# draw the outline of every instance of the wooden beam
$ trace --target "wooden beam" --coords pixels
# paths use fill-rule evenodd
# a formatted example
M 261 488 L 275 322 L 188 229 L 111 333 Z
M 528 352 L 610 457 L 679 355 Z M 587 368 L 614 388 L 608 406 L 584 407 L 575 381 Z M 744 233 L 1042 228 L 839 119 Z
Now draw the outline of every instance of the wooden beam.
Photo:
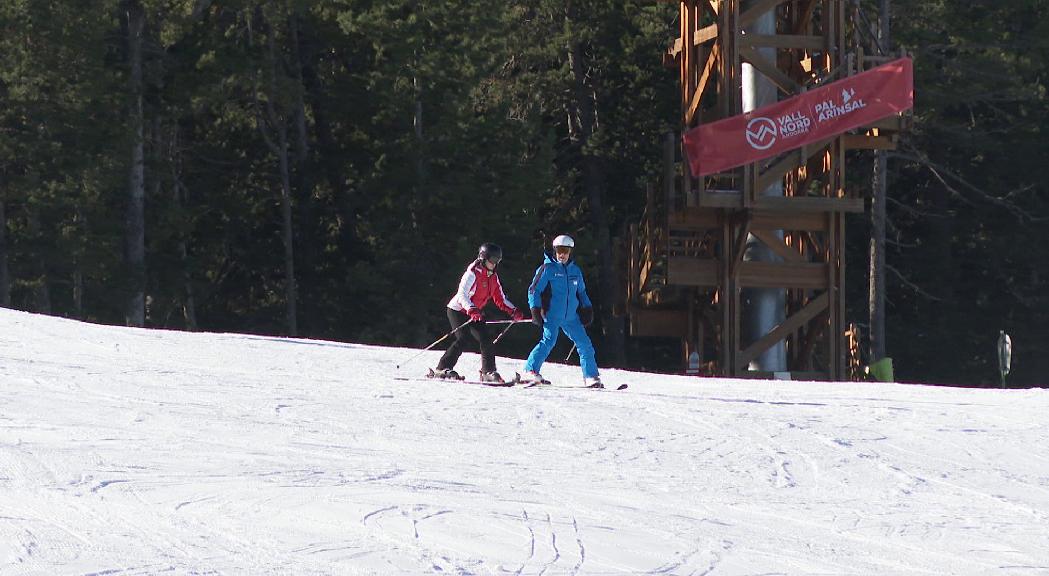
M 717 45 L 714 45 L 709 53 L 697 83 L 697 86 L 685 116 L 685 126 L 692 126 L 695 114 L 701 102 L 702 97 L 705 92 L 711 77 L 719 52 Z
M 638 276 L 639 280 L 639 292 L 643 292 L 648 289 L 647 285 L 649 281 L 649 276 L 651 272 L 653 263 L 650 259 L 646 259 L 643 254 L 642 257 L 643 261 L 641 262 Z
M 795 23 L 794 33 L 799 34 L 808 28 L 815 8 L 819 0 L 808 0 L 802 9 L 800 14 Z
M 843 136 L 845 148 L 851 150 L 857 149 L 876 150 L 895 150 L 897 147 L 897 143 L 894 137 L 887 135 L 882 135 L 874 136 L 863 134 L 847 135 Z
M 677 188 L 676 184 L 677 178 L 677 162 L 676 158 L 679 139 L 677 131 L 671 131 L 666 134 L 664 142 L 663 159 L 663 175 L 665 210 L 668 214 L 675 210 L 677 201 Z M 686 167 L 685 171 L 687 176 L 688 169 Z
M 827 263 L 805 263 L 797 264 L 748 261 L 739 263 L 738 282 L 741 287 L 766 288 L 792 288 L 818 290 L 827 288 Z
M 769 166 L 760 175 L 756 184 L 758 190 L 762 191 L 768 188 L 775 182 L 783 177 L 789 171 L 805 164 L 814 156 L 823 152 L 838 136 L 834 136 L 786 153 L 782 158 Z
M 864 211 L 864 200 L 860 198 L 835 198 L 813 197 L 774 197 L 770 196 L 760 198 L 755 208 L 785 211 L 843 212 L 848 213 L 860 213 Z
M 759 193 L 765 191 L 777 181 L 781 180 L 788 171 L 795 169 L 804 163 L 800 149 L 786 152 L 782 157 L 772 164 L 763 172 L 758 175 L 755 184 L 755 188 Z
M 746 247 L 746 239 L 749 233 L 750 226 L 753 216 L 752 212 L 748 210 L 742 214 L 742 222 L 740 223 L 737 235 L 734 240 L 733 246 L 728 250 L 723 249 L 723 253 L 728 254 L 730 258 L 729 263 L 729 276 L 732 278 L 738 278 L 739 266 L 742 262 Z
M 731 2 L 727 1 L 718 15 L 717 21 L 724 32 L 721 43 L 724 51 L 723 57 L 719 61 L 718 75 L 722 92 L 718 99 L 718 106 L 721 117 L 729 117 L 740 113 L 740 98 L 734 92 L 739 89 L 738 69 L 740 63 L 738 51 L 735 46 L 738 32 L 739 1 Z
M 685 111 L 692 98 L 691 85 L 691 79 L 694 66 L 693 59 L 693 51 L 682 49 L 678 58 L 679 66 L 679 88 L 681 92 L 681 110 Z M 694 32 L 695 6 L 690 2 L 683 0 L 681 4 L 679 20 L 681 47 L 690 47 Z
M 795 263 L 805 263 L 809 261 L 800 253 L 795 249 L 787 245 L 776 235 L 772 231 L 752 229 L 751 234 L 755 236 L 771 249 L 775 253 L 788 262 Z
M 694 46 L 698 46 L 707 42 L 714 40 L 718 37 L 719 31 L 718 25 L 716 23 L 705 26 L 696 31 L 693 41 Z
M 668 285 L 715 287 L 719 286 L 719 261 L 714 259 L 701 259 L 682 256 L 670 256 L 668 260 Z
M 638 223 L 634 222 L 629 225 L 628 232 L 629 261 L 628 265 L 629 271 L 629 276 L 627 280 L 627 302 L 634 300 L 640 291 L 640 270 L 638 248 L 639 241 L 638 238 Z
M 793 96 L 799 94 L 802 89 L 801 85 L 777 68 L 774 63 L 769 62 L 753 48 L 745 46 L 739 46 L 739 50 L 740 56 L 768 78 L 788 96 Z
M 706 190 L 700 199 L 700 207 L 713 208 L 737 209 L 743 207 L 742 197 L 742 193 L 736 190 L 728 191 Z
M 675 211 L 668 214 L 668 226 L 673 230 L 701 231 L 706 230 L 716 229 L 720 226 L 717 211 L 707 208 L 688 208 L 684 210 Z
M 741 29 L 751 24 L 766 13 L 785 1 L 786 0 L 759 0 L 751 5 L 749 9 L 739 15 L 738 21 L 738 25 Z
M 761 48 L 765 47 L 783 49 L 798 49 L 810 51 L 814 51 L 822 49 L 826 41 L 823 36 L 800 35 L 790 34 L 746 34 L 741 36 L 741 45 L 750 48 Z
M 717 38 L 718 34 L 718 27 L 716 23 L 707 26 L 696 31 L 692 41 L 693 46 L 698 46 Z M 666 54 L 673 58 L 677 58 L 680 54 L 682 47 L 684 41 L 680 38 L 676 38 L 672 47 L 667 50 Z
M 813 231 L 818 232 L 827 232 L 826 212 L 822 211 L 800 212 L 786 212 L 778 210 L 754 209 L 751 227 L 752 231 L 757 230 Z
M 752 344 L 740 354 L 738 364 L 743 365 L 748 364 L 773 345 L 784 339 L 791 333 L 802 326 L 828 307 L 829 301 L 828 293 L 825 292 L 811 301 L 804 307 L 775 328 L 771 332 Z
M 669 304 L 677 306 L 678 301 L 676 291 L 657 288 L 640 294 L 637 302 L 642 306 L 652 308 Z

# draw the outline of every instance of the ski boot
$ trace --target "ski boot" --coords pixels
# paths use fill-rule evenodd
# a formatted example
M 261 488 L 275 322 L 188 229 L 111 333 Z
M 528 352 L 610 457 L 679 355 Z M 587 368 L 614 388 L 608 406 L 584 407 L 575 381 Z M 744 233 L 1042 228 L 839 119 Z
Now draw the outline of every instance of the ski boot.
M 604 388 L 604 385 L 601 381 L 599 376 L 584 378 L 584 383 L 587 388 Z
M 527 371 L 518 378 L 521 382 L 530 386 L 545 385 L 550 385 L 549 381 L 545 379 L 542 375 L 535 371 Z
M 427 376 L 427 378 L 451 380 L 461 380 L 465 379 L 452 369 L 429 369 Z
M 504 380 L 499 373 L 495 371 L 488 372 L 480 371 L 480 382 L 487 383 L 495 383 L 502 384 L 506 382 Z

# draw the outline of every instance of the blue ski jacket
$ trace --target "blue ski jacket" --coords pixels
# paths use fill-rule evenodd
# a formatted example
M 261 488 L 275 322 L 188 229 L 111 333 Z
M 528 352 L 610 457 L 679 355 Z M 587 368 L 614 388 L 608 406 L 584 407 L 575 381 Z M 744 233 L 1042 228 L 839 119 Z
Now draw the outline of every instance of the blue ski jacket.
M 577 308 L 592 308 L 592 303 L 588 296 L 582 272 L 572 259 L 562 266 L 551 253 L 547 252 L 542 265 L 537 269 L 528 291 L 529 308 L 543 308 L 547 321 L 559 324 L 567 320 L 578 317 Z

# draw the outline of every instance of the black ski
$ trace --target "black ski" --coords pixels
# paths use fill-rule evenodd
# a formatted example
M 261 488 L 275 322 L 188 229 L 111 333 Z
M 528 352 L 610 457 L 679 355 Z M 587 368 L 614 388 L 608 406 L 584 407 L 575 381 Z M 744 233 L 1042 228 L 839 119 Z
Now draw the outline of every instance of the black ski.
M 474 380 L 468 380 L 464 378 L 435 378 L 423 376 L 421 377 L 394 377 L 393 380 L 406 381 L 415 381 L 437 383 L 441 383 L 445 382 L 478 385 L 492 387 L 512 387 L 519 383 L 517 379 L 501 382 L 497 382 Z
M 394 377 L 393 380 L 404 381 L 411 381 L 435 383 L 452 383 L 478 385 L 492 387 L 512 387 L 516 384 L 514 381 L 500 382 L 486 382 L 473 380 L 459 379 L 441 379 L 422 377 Z
M 445 382 L 478 385 L 490 387 L 548 388 L 565 389 L 617 391 L 628 389 L 628 384 L 621 384 L 614 388 L 594 385 L 586 386 L 554 384 L 548 380 L 538 381 L 528 381 L 520 379 L 518 374 L 513 379 L 503 382 L 493 382 L 455 378 L 407 377 L 393 377 L 394 380 L 403 381 L 415 381 L 437 383 Z

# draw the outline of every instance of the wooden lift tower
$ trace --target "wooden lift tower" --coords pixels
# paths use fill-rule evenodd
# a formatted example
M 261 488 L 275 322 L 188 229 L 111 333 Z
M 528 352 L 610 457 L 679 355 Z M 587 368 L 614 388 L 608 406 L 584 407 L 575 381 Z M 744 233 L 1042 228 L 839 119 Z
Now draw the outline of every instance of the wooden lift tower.
M 775 157 L 702 178 L 693 177 L 681 154 L 680 133 L 667 135 L 663 175 L 647 192 L 646 211 L 638 224 L 631 226 L 628 239 L 626 308 L 632 336 L 680 337 L 683 343 L 683 363 L 695 352 L 702 358 L 703 374 L 730 376 L 773 376 L 748 370 L 748 365 L 771 346 L 784 344 L 790 379 L 846 380 L 850 377 L 844 294 L 844 255 L 845 215 L 863 213 L 865 198 L 846 187 L 845 162 L 849 149 L 892 149 L 908 118 L 901 115 Z M 880 54 L 856 2 L 837 0 L 681 0 L 679 15 L 680 35 L 663 57 L 666 64 L 679 70 L 682 133 L 701 124 L 742 114 L 743 64 L 747 63 L 775 85 L 782 99 L 865 70 L 898 57 Z M 744 341 L 741 321 L 746 287 L 785 290 L 784 320 L 767 333 Z M 747 240 L 763 242 L 777 257 L 775 262 L 743 260 Z M 744 32 L 771 11 L 775 18 L 775 34 Z M 784 194 L 766 197 L 762 192 L 779 183 Z

